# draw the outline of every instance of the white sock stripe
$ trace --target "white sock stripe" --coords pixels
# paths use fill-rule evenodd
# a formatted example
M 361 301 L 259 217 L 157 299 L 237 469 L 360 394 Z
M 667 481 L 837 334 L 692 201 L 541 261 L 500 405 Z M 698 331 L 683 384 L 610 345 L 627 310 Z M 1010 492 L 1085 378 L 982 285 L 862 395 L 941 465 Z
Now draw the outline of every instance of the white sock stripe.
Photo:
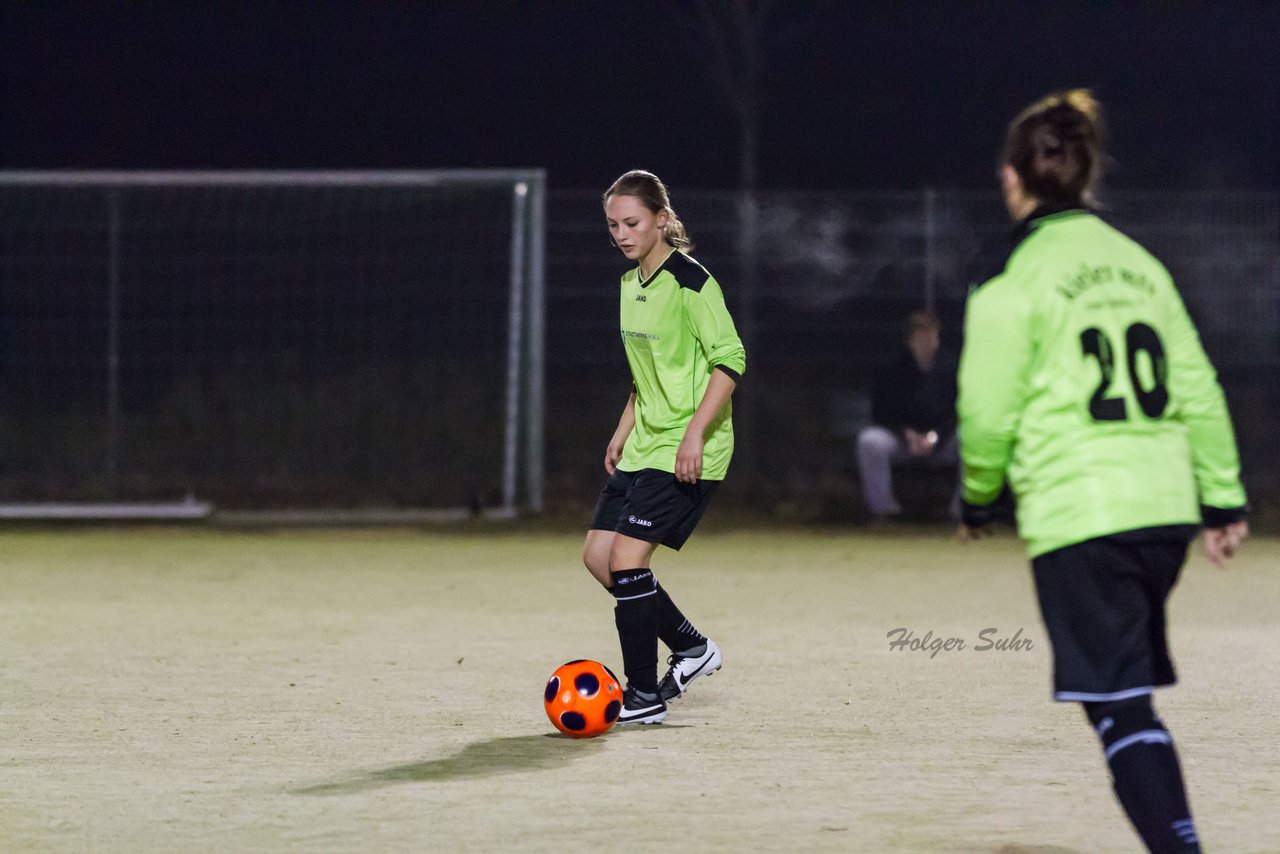
M 620 597 L 615 597 L 616 601 L 627 601 L 646 597 L 656 595 L 656 591 L 652 591 L 634 596 Z
M 687 631 L 689 633 L 702 637 L 700 633 L 693 626 L 687 617 L 677 631 L 682 633 Z
M 1111 693 L 1059 692 L 1054 693 L 1054 700 L 1068 702 L 1093 702 L 1116 701 L 1151 694 L 1154 689 L 1150 686 L 1127 689 Z
M 1134 733 L 1119 740 L 1107 748 L 1105 752 L 1105 757 L 1108 761 L 1121 750 L 1136 743 L 1155 743 L 1172 744 L 1171 735 L 1166 730 L 1145 730 Z

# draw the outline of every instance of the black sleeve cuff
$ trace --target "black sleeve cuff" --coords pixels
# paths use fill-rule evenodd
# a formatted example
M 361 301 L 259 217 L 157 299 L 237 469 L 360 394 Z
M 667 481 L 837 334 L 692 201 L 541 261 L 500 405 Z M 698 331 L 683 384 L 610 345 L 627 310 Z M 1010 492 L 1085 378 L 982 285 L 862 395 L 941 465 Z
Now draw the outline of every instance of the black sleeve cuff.
M 1203 526 L 1207 528 L 1221 528 L 1245 520 L 1248 515 L 1248 506 L 1244 506 L 1233 508 L 1222 508 L 1205 505 L 1201 505 L 1201 517 Z
M 987 527 L 997 522 L 1004 523 L 1011 523 L 1015 521 L 1016 499 L 1007 482 L 1002 487 L 1001 491 L 994 500 L 987 504 L 981 505 L 972 504 L 962 499 L 960 503 L 961 520 L 967 527 Z
M 742 379 L 741 374 L 723 365 L 716 364 L 713 368 L 721 371 L 734 380 L 735 384 L 740 383 Z
M 980 528 L 989 527 L 995 520 L 996 502 L 985 505 L 975 505 L 963 500 L 961 500 L 961 520 L 964 525 L 970 528 Z

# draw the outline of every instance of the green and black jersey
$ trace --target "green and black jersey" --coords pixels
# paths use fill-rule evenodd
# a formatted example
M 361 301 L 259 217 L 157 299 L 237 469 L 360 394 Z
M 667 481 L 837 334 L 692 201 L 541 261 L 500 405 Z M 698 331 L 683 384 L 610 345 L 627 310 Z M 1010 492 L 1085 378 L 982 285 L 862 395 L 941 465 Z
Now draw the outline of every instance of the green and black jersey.
M 1032 556 L 1108 534 L 1151 527 L 1199 523 L 1202 506 L 1242 512 L 1245 502 L 1234 435 L 1222 390 L 1168 271 L 1140 245 L 1087 211 L 1039 209 L 1023 225 L 1003 271 L 972 292 L 967 305 L 958 402 L 965 500 L 978 506 L 995 500 L 1007 480 L 1018 501 L 1018 529 Z
M 629 471 L 651 468 L 674 473 L 676 453 L 687 426 L 703 398 L 713 369 L 722 369 L 737 381 L 745 371 L 745 350 L 726 307 L 720 285 L 699 263 L 677 250 L 646 280 L 641 280 L 638 267 L 627 272 L 621 279 L 621 333 L 636 392 L 634 429 L 627 440 L 619 468 Z M 704 445 L 702 479 L 723 480 L 734 449 L 730 402 L 726 404 L 707 429 Z

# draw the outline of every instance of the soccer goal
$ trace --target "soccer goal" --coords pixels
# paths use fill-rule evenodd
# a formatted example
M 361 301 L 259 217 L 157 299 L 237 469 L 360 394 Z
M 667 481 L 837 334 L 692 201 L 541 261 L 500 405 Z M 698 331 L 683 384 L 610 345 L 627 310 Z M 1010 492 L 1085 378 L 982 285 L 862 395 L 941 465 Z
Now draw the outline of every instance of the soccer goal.
M 504 516 L 541 509 L 545 178 L 541 169 L 357 172 L 0 172 L 0 431 L 0 517 L 177 516 L 255 512 L 300 520 L 311 518 L 402 521 L 473 514 Z

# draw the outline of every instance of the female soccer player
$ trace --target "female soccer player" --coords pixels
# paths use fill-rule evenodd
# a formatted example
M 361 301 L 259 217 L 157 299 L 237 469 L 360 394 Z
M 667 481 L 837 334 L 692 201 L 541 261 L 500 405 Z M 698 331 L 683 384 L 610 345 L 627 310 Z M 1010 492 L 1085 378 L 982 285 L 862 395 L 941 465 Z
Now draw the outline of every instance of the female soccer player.
M 584 549 L 584 565 L 616 599 L 615 614 L 627 682 L 619 724 L 661 723 L 667 713 L 666 703 L 682 694 L 693 680 L 721 668 L 723 654 L 715 643 L 695 630 L 653 575 L 649 562 L 659 543 L 678 550 L 689 537 L 728 467 L 733 449 L 730 397 L 745 369 L 745 352 L 716 280 L 687 253 L 693 245 L 670 204 L 667 188 L 655 175 L 639 170 L 623 174 L 602 197 L 611 240 L 635 266 L 621 278 L 621 334 L 634 385 L 605 453 L 604 466 L 610 476 L 599 497 Z M 670 648 L 669 668 L 660 683 L 657 679 L 657 639 Z
M 969 296 L 959 378 L 959 430 L 964 470 L 961 538 L 983 537 L 1006 479 L 1017 502 L 1018 530 L 1028 545 L 1041 612 L 1054 653 L 1054 699 L 1080 702 L 1101 740 L 1116 796 L 1150 851 L 1200 851 L 1172 738 L 1152 708 L 1152 689 L 1176 681 L 1165 640 L 1165 602 L 1178 576 L 1198 522 L 1206 527 L 1205 548 L 1210 560 L 1221 566 L 1248 533 L 1236 445 L 1222 390 L 1169 274 L 1146 250 L 1090 212 L 1103 160 L 1100 107 L 1087 91 L 1075 90 L 1046 97 L 1018 115 L 1007 131 L 1000 176 L 1007 209 L 1018 225 L 1003 270 Z

